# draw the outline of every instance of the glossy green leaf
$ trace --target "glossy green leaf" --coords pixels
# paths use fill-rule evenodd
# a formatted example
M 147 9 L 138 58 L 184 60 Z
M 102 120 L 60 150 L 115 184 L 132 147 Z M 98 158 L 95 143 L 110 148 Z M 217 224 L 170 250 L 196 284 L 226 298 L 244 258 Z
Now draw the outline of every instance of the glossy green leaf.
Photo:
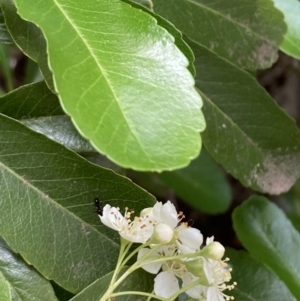
M 152 9 L 153 8 L 153 4 L 151 0 L 132 0 L 132 2 L 135 2 L 148 8 L 148 9 Z
M 191 164 L 186 168 L 170 172 L 164 172 L 157 175 L 163 182 L 174 190 L 177 195 L 196 209 L 212 214 L 221 213 L 227 210 L 230 204 L 231 198 L 231 193 L 229 184 L 226 179 L 225 175 L 220 168 L 203 148 L 199 157 L 191 162 Z
M 269 266 L 285 283 L 290 290 L 299 301 L 300 298 L 300 263 L 299 259 L 300 241 L 300 234 L 294 228 L 283 212 L 274 204 L 270 203 L 266 198 L 257 196 L 252 196 L 235 210 L 233 214 L 234 227 L 239 239 L 252 255 Z
M 32 23 L 24 21 L 20 17 L 17 13 L 13 1 L 9 0 L 1 0 L 0 2 L 4 17 L 7 28 L 12 38 L 18 47 L 30 58 L 34 61 L 37 62 L 46 81 L 51 90 L 54 91 L 53 81 L 52 78 L 52 74 L 48 66 L 46 50 L 46 42 L 44 37 L 41 31 L 37 26 Z
M 38 300 L 57 301 L 53 290 L 51 284 L 32 268 L 14 254 L 12 252 L 2 238 L 0 238 L 0 284 L 1 280 L 6 282 L 8 290 L 8 298 L 3 298 L 3 292 L 0 285 L 0 300 L 15 301 L 29 301 Z
M 8 33 L 4 19 L 2 11 L 0 9 L 0 44 L 11 44 L 13 43 L 9 33 Z
M 196 75 L 194 66 L 193 64 L 195 59 L 192 51 L 185 41 L 184 41 L 182 37 L 182 33 L 171 23 L 165 19 L 158 15 L 153 12 L 152 9 L 153 5 L 151 0 L 147 1 L 141 0 L 122 0 L 122 1 L 127 3 L 138 9 L 141 9 L 149 14 L 156 19 L 158 25 L 166 29 L 175 39 L 175 44 L 186 57 L 188 59 L 189 63 L 187 68 L 195 78 L 195 74 Z M 147 9 L 144 8 L 146 7 Z
M 0 204 L 1 217 L 0 222 L 0 234 L 14 251 L 21 254 L 26 261 L 34 265 L 37 270 L 48 279 L 52 279 L 65 289 L 75 293 L 80 291 L 92 282 L 113 270 L 118 252 L 118 234 L 101 224 L 95 210 L 93 199 L 98 196 L 103 204 L 108 203 L 123 208 L 127 206 L 138 212 L 142 209 L 153 204 L 154 198 L 127 179 L 108 170 L 89 163 L 71 151 L 40 134 L 34 132 L 18 122 L 7 117 L 0 115 L 0 189 L 1 193 Z
M 0 112 L 11 117 L 15 119 L 26 119 L 39 117 L 46 116 L 57 116 L 64 115 L 64 113 L 60 106 L 59 101 L 56 95 L 52 93 L 44 82 L 37 83 L 31 84 L 16 89 L 0 98 Z
M 233 296 L 235 301 L 280 301 L 287 300 L 292 301 L 293 297 L 283 282 L 268 268 L 262 263 L 254 259 L 254 258 L 244 251 L 238 251 L 231 249 L 226 249 L 226 252 L 225 256 L 230 258 L 229 263 L 233 270 L 232 273 L 232 280 L 237 282 L 237 286 L 231 291 L 225 291 L 226 294 Z
M 65 115 L 66 116 L 54 116 L 29 119 L 22 120 L 21 122 L 33 130 L 40 133 L 78 153 L 97 153 L 95 150 L 87 140 L 81 137 L 77 130 L 76 130 L 69 117 Z
M 281 10 L 285 17 L 285 21 L 288 27 L 287 33 L 285 34 L 284 39 L 280 47 L 282 51 L 283 51 L 290 55 L 296 57 L 294 58 L 300 59 L 300 4 L 299 0 L 273 0 L 276 7 Z
M 279 46 L 282 41 L 286 28 L 282 13 L 275 8 L 271 0 L 235 0 L 227 1 L 219 0 L 215 1 L 205 0 L 153 0 L 153 5 L 154 11 L 170 21 L 187 36 L 191 39 L 214 52 L 220 56 L 232 62 L 240 67 L 251 70 L 267 68 L 276 60 Z
M 0 301 L 11 301 L 11 297 L 9 288 L 9 284 L 1 273 L 0 274 L 0 293 L 1 291 L 0 297 Z
M 72 150 L 79 153 L 87 159 L 97 165 L 114 170 L 115 172 L 123 174 L 124 170 L 100 154 L 93 148 L 89 142 L 80 135 L 72 123 L 70 118 L 64 114 L 59 103 L 57 96 L 50 91 L 44 82 L 41 82 L 23 86 L 0 98 L 0 112 L 8 116 L 16 119 L 20 119 L 21 122 L 31 129 L 42 134 Z
M 191 75 L 187 70 L 188 61 L 174 44 L 174 39 L 167 31 L 156 24 L 156 19 L 141 10 L 135 9 L 126 3 L 115 1 L 60 1 L 49 0 L 38 2 L 31 0 L 15 0 L 18 11 L 23 18 L 36 23 L 43 31 L 47 40 L 50 66 L 54 73 L 54 80 L 64 109 L 69 114 L 82 135 L 90 140 L 93 146 L 121 166 L 142 170 L 158 170 L 179 168 L 186 165 L 199 154 L 201 143 L 199 132 L 206 126 L 200 109 L 202 104 L 200 97 L 193 87 L 194 83 Z
M 254 189 L 272 194 L 279 194 L 290 189 L 300 175 L 300 133 L 295 123 L 274 101 L 250 74 L 229 63 L 225 60 L 218 57 L 207 49 L 194 43 L 190 43 L 196 57 L 195 66 L 197 71 L 196 84 L 200 91 L 205 103 L 203 110 L 206 117 L 207 128 L 203 135 L 203 141 L 206 148 L 216 161 L 222 164 L 226 170 L 245 185 Z
M 55 294 L 57 297 L 59 301 L 69 301 L 75 295 L 65 290 L 59 286 L 54 282 L 52 281 L 51 283 L 54 290 Z
M 154 280 L 152 275 L 142 270 L 137 270 L 126 278 L 116 290 L 115 292 L 135 291 L 150 292 L 153 290 Z M 100 278 L 89 286 L 83 291 L 77 295 L 69 301 L 87 301 L 85 300 L 94 301 L 99 301 L 100 297 L 104 294 L 108 287 L 112 276 L 112 272 L 104 277 Z M 116 298 L 117 301 L 140 301 L 145 300 L 148 298 L 132 294 L 131 294 L 117 297 Z

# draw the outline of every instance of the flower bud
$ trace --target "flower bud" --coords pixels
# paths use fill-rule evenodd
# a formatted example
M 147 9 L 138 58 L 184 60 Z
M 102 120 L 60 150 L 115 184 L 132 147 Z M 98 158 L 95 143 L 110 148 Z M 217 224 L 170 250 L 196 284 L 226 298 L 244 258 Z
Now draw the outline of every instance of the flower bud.
M 166 244 L 170 242 L 172 240 L 173 236 L 173 229 L 169 226 L 166 224 L 162 223 L 155 225 L 154 231 L 152 237 L 151 243 L 156 244 Z
M 185 265 L 188 271 L 192 273 L 194 276 L 199 277 L 203 276 L 204 275 L 203 264 L 203 260 L 201 259 L 196 259 L 194 260 L 187 261 L 186 260 Z
M 201 252 L 201 256 L 211 259 L 216 260 L 222 260 L 220 259 L 224 256 L 225 250 L 225 249 L 222 244 L 218 243 L 220 242 L 213 241 L 203 248 L 200 252 Z

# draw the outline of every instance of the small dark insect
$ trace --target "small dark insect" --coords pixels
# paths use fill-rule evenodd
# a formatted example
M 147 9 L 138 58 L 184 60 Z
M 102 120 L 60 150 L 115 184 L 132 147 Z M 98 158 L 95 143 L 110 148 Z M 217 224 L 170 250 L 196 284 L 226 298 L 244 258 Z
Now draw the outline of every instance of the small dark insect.
M 103 208 L 100 204 L 100 200 L 97 198 L 95 198 L 94 201 L 94 203 L 96 207 L 95 211 L 96 211 L 98 215 L 102 215 L 103 211 Z

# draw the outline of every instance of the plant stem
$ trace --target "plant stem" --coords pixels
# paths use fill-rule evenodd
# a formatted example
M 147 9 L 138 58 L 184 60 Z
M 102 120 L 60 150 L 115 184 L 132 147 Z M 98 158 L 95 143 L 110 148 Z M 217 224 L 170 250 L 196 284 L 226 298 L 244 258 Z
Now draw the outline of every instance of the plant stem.
M 124 266 L 123 261 L 124 256 L 126 255 L 128 251 L 132 244 L 125 240 L 121 237 L 121 242 L 119 254 L 117 264 L 113 275 L 109 286 L 110 287 L 114 284 L 119 273 L 123 266 Z
M 150 298 L 149 300 L 152 298 L 163 301 L 168 301 L 170 300 L 153 294 L 151 293 L 142 292 L 138 291 L 125 291 L 127 292 L 122 292 L 114 293 L 110 296 L 115 297 L 125 295 L 135 295 L 148 296 Z

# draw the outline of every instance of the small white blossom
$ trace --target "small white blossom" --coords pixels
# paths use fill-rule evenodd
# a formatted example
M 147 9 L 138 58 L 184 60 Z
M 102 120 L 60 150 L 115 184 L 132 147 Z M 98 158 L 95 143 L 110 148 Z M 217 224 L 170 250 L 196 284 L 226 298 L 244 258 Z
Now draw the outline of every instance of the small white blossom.
M 228 269 L 226 263 L 227 259 L 223 261 L 219 260 L 215 260 L 203 258 L 203 268 L 206 276 L 207 284 L 203 285 L 203 280 L 195 276 L 191 273 L 186 273 L 183 277 L 183 286 L 186 286 L 198 280 L 199 280 L 199 285 L 196 285 L 192 288 L 187 290 L 186 293 L 191 297 L 200 300 L 205 297 L 207 301 L 220 301 L 231 300 L 234 298 L 223 293 L 223 291 L 227 289 L 229 290 L 233 289 L 236 284 L 230 285 L 226 285 L 225 282 L 229 282 L 231 280 L 231 276 L 230 269 Z
M 130 218 L 132 212 L 128 212 L 128 209 L 125 210 L 124 216 L 120 213 L 119 209 L 115 207 L 111 207 L 110 205 L 105 205 L 103 209 L 103 213 L 99 216 L 103 224 L 119 232 L 122 237 L 131 242 L 140 243 L 144 243 L 151 238 L 154 228 L 154 223 L 149 215 L 144 215 L 139 217 L 135 217 L 132 222 Z
M 107 226 L 115 230 L 120 232 L 125 230 L 128 224 L 127 219 L 120 213 L 119 209 L 115 207 L 112 207 L 108 204 L 104 206 L 102 215 L 99 215 L 99 217 L 102 223 Z
M 158 274 L 155 278 L 154 287 L 154 291 L 156 295 L 166 298 L 170 297 L 174 293 L 179 290 L 178 278 L 181 278 L 186 271 L 185 266 L 180 260 L 172 260 L 166 259 L 165 261 L 161 262 L 146 264 L 142 266 L 143 269 L 153 274 Z M 161 247 L 157 250 L 153 252 L 152 250 L 147 248 L 140 250 L 138 255 L 138 259 L 149 252 L 150 256 L 148 256 L 145 262 L 164 257 L 171 257 L 177 255 L 177 249 L 175 245 L 166 245 Z M 159 273 L 157 272 L 161 269 L 163 270 Z

